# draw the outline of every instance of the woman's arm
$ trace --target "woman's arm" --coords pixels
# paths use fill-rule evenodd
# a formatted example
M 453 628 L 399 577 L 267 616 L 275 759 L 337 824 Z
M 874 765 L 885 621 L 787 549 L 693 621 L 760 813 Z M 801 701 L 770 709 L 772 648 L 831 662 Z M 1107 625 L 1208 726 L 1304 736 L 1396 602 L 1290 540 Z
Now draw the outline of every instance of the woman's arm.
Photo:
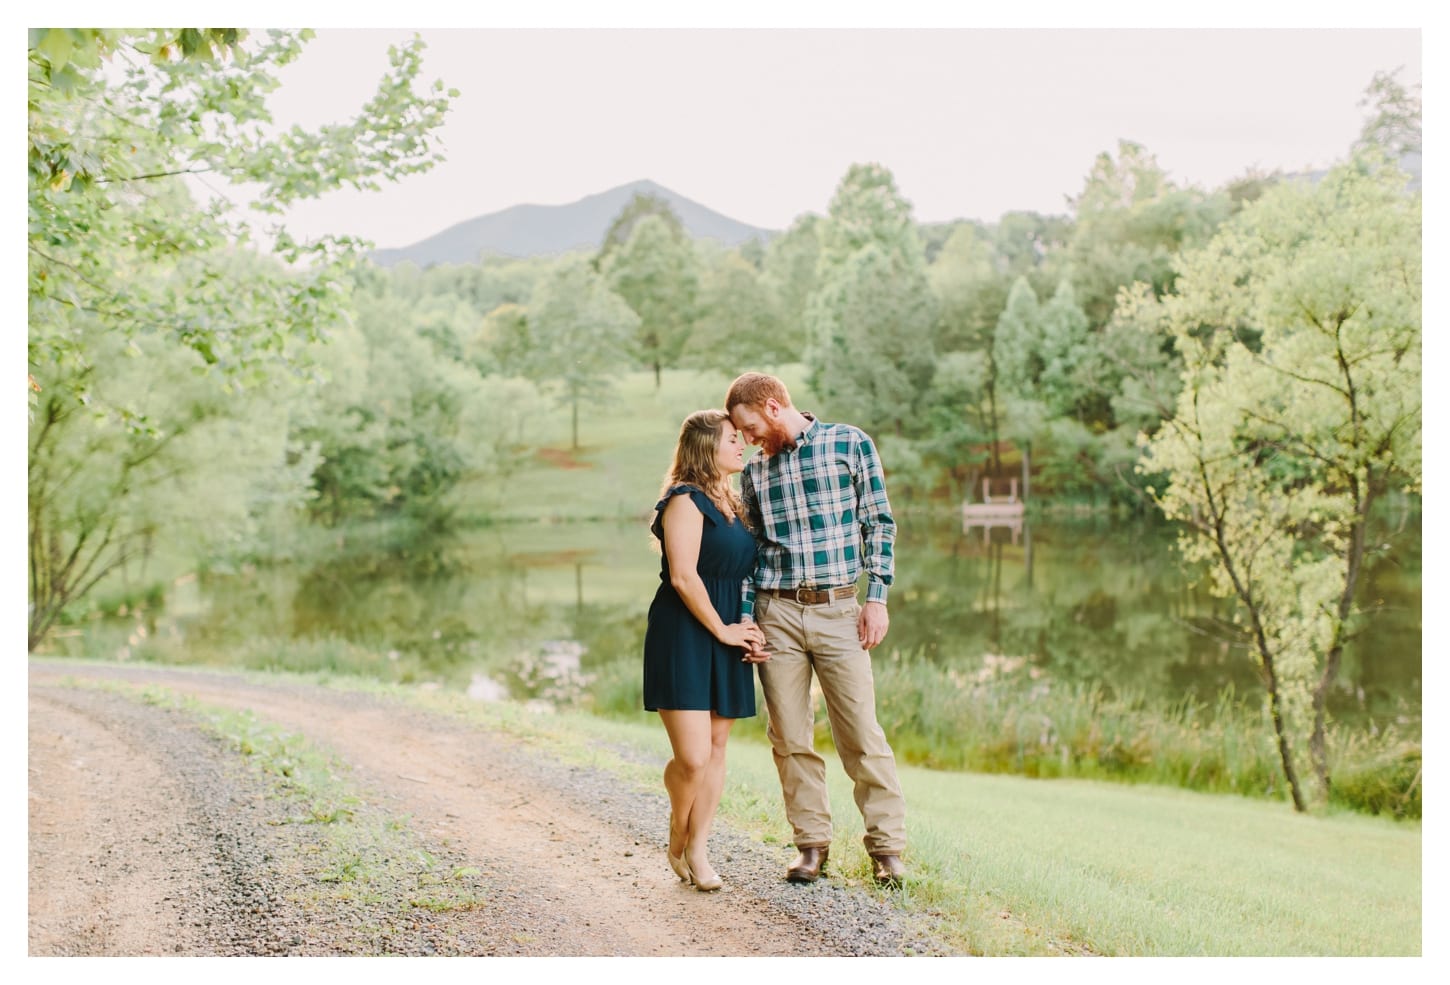
M 704 517 L 689 495 L 674 495 L 666 506 L 663 516 L 664 546 L 671 573 L 671 584 L 690 612 L 715 638 L 727 645 L 744 647 L 757 640 L 764 641 L 760 630 L 752 624 L 737 623 L 726 625 L 712 603 L 697 570 L 699 547 L 704 525 Z

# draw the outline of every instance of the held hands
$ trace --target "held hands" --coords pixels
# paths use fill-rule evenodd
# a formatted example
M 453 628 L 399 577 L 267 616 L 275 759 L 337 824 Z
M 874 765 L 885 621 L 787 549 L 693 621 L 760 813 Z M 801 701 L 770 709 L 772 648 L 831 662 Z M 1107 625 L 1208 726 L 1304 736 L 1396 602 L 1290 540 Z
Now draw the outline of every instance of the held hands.
M 728 645 L 742 647 L 744 651 L 743 662 L 756 663 L 768 660 L 770 655 L 766 648 L 764 632 L 752 621 L 747 619 L 742 622 L 725 626 L 720 640 Z

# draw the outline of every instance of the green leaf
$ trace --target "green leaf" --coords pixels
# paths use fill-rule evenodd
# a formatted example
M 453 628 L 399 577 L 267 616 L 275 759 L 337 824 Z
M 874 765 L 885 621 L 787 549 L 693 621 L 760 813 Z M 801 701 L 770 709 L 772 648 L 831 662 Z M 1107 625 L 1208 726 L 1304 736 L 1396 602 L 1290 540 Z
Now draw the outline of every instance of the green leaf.
M 64 68 L 70 60 L 73 46 L 69 31 L 65 29 L 48 29 L 43 32 L 43 37 L 36 49 L 47 59 L 53 75 L 56 70 Z

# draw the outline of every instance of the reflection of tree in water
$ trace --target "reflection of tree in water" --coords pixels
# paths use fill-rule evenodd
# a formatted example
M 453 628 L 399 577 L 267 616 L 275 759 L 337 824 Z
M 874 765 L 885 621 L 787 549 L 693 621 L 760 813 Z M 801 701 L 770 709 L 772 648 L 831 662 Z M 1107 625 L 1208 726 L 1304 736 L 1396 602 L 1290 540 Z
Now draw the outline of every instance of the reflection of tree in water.
M 1163 524 L 1034 520 L 1015 537 L 1010 529 L 962 531 L 959 518 L 905 517 L 891 602 L 891 629 L 883 653 L 919 654 L 948 673 L 972 675 L 989 655 L 1026 660 L 1026 667 L 1050 671 L 1053 681 L 1089 683 L 1170 702 L 1192 694 L 1207 702 L 1229 683 L 1244 697 L 1260 693 L 1252 662 L 1223 630 L 1232 622 L 1232 604 L 1210 596 L 1177 566 L 1172 529 Z M 643 644 L 649 593 L 619 597 L 618 577 L 639 577 L 639 563 L 656 569 L 658 556 L 601 555 L 592 548 L 535 544 L 525 531 L 475 531 L 459 538 L 368 540 L 353 533 L 329 555 L 236 575 L 204 575 L 196 615 L 185 615 L 187 639 L 218 651 L 239 640 L 337 637 L 382 654 L 396 649 L 438 678 L 466 685 L 468 672 L 495 672 L 520 654 L 554 640 L 582 645 L 582 670 L 592 675 L 607 666 L 636 673 Z M 1334 697 L 1337 714 L 1419 704 L 1419 521 L 1402 530 L 1384 529 L 1391 550 L 1373 555 L 1364 583 L 1366 604 L 1383 603 L 1345 657 L 1346 688 Z M 1354 647 L 1371 647 L 1374 659 L 1359 660 Z
M 646 625 L 646 606 L 632 607 L 595 603 L 581 603 L 576 606 L 568 623 L 572 637 L 585 647 L 581 665 L 587 669 L 600 667 L 619 660 L 641 663 Z
M 898 587 L 893 588 L 891 643 L 903 650 L 920 652 L 944 666 L 972 671 L 987 654 L 1022 659 L 1061 680 L 1100 684 L 1110 690 L 1174 699 L 1191 687 L 1214 695 L 1225 683 L 1253 684 L 1252 669 L 1217 653 L 1217 644 L 1194 632 L 1187 620 L 1220 603 L 1192 590 L 1168 547 L 1173 533 L 1164 525 L 1125 525 L 1090 519 L 1081 522 L 1025 523 L 1020 527 L 974 528 L 944 541 L 940 549 L 911 541 L 899 547 Z
M 456 539 L 446 534 L 437 533 L 406 539 L 355 542 L 340 552 L 312 562 L 299 577 L 292 600 L 290 633 L 297 638 L 337 636 L 365 646 L 395 650 L 417 656 L 430 668 L 439 669 L 465 662 L 475 657 L 475 642 L 482 630 L 478 600 L 468 597 L 477 584 L 471 558 Z M 496 611 L 507 611 L 506 600 L 498 599 Z

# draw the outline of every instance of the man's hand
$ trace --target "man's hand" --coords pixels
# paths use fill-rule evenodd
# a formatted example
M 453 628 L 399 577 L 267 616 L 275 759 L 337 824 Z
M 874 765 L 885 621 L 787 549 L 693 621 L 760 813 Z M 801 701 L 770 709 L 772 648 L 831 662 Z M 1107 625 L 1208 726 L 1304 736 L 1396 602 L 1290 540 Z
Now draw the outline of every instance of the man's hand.
M 751 617 L 744 616 L 740 625 L 749 627 L 754 632 L 750 640 L 745 646 L 742 661 L 753 664 L 765 662 L 770 659 L 771 654 L 766 647 L 766 642 L 763 631 L 756 625 Z
M 885 639 L 889 625 L 889 617 L 886 605 L 877 601 L 868 601 L 863 604 L 858 622 L 858 636 L 861 646 L 867 650 L 871 650 Z

